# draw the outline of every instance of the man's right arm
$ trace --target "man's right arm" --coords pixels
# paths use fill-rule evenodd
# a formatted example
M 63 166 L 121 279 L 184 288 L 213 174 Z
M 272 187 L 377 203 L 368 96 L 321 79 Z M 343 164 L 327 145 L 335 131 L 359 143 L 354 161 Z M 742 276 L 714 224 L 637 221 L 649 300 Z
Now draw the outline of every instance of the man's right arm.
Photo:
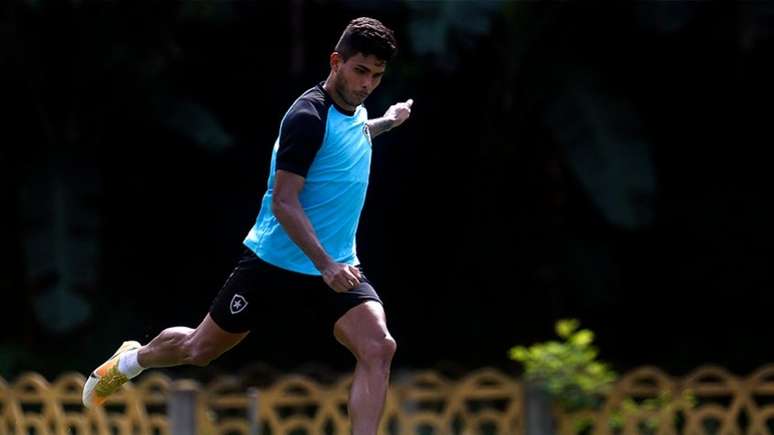
M 409 118 L 411 111 L 411 107 L 413 104 L 413 99 L 406 100 L 407 101 L 390 106 L 383 116 L 379 118 L 368 120 L 367 124 L 371 138 L 374 138 L 382 133 L 390 130 L 402 124 L 405 120 Z
M 348 265 L 335 262 L 324 249 L 299 201 L 298 196 L 305 182 L 305 178 L 295 173 L 283 170 L 277 170 L 272 196 L 272 211 L 293 242 L 306 254 L 321 273 L 326 283 L 337 292 L 344 292 L 359 284 L 359 272 L 357 268 Z

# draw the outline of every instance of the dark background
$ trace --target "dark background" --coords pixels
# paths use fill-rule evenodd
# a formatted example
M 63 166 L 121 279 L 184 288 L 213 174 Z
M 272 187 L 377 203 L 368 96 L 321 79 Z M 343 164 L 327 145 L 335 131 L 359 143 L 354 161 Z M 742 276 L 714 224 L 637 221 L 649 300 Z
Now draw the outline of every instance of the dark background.
M 363 15 L 376 17 L 395 30 L 401 49 L 378 90 L 365 103 L 374 118 L 392 103 L 414 98 L 411 120 L 375 140 L 370 189 L 358 234 L 358 254 L 386 304 L 390 328 L 398 343 L 395 370 L 432 367 L 458 373 L 485 365 L 519 371 L 507 357 L 508 348 L 554 338 L 553 323 L 570 316 L 595 332 L 601 358 L 620 371 L 650 363 L 676 375 L 711 362 L 743 374 L 774 360 L 772 338 L 771 121 L 774 4 L 767 2 L 433 2 L 321 1 L 260 2 L 28 1 L 7 2 L 0 10 L 0 87 L 4 109 L 0 155 L 0 328 L 0 375 L 8 379 L 31 369 L 52 377 L 66 370 L 89 371 L 125 339 L 149 340 L 168 325 L 196 326 L 231 269 L 258 210 L 279 121 L 295 97 L 328 75 L 328 56 L 348 20 Z M 314 307 L 274 305 L 269 294 L 263 314 L 265 326 L 206 370 L 175 369 L 169 373 L 193 375 L 239 369 L 259 360 L 284 372 L 319 365 L 346 372 L 353 360 L 312 314 Z

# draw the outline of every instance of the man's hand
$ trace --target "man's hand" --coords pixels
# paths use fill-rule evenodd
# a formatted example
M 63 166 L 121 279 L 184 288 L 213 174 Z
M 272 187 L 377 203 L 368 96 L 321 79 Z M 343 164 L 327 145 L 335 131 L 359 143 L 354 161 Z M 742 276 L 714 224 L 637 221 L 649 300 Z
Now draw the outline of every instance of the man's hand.
M 385 113 L 383 117 L 393 121 L 392 129 L 402 124 L 405 120 L 409 118 L 411 111 L 411 107 L 413 103 L 413 99 L 408 99 L 407 101 L 395 104 L 389 107 Z
M 394 104 L 388 108 L 383 117 L 370 120 L 367 123 L 371 137 L 373 138 L 380 134 L 398 126 L 402 124 L 405 120 L 409 118 L 411 111 L 411 107 L 413 104 L 413 99 L 408 99 L 407 101 Z
M 360 271 L 355 267 L 347 264 L 331 262 L 328 266 L 321 270 L 322 277 L 326 284 L 335 291 L 340 293 L 348 291 L 360 284 Z

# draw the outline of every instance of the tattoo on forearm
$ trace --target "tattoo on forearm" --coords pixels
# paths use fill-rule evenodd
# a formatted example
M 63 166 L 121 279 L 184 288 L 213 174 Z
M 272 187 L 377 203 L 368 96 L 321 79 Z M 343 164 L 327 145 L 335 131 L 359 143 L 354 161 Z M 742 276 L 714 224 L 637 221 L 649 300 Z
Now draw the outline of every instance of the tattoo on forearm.
M 370 120 L 367 123 L 371 137 L 373 138 L 380 134 L 389 130 L 393 127 L 394 123 L 395 122 L 391 120 L 384 117 Z

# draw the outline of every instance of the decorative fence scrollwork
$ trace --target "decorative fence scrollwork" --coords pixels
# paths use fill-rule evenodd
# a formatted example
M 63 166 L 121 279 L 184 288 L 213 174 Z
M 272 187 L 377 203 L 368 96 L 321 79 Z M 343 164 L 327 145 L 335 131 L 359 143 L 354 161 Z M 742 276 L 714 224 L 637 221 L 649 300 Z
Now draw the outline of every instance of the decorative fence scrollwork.
M 186 389 L 196 395 L 195 416 L 196 431 L 203 435 L 237 435 L 304 433 L 313 434 L 348 434 L 350 430 L 347 406 L 351 377 L 345 376 L 330 384 L 322 384 L 302 375 L 284 376 L 262 388 L 247 388 L 244 380 L 236 377 L 220 377 L 203 386 L 189 381 L 174 381 L 159 373 L 149 372 L 127 385 L 101 408 L 86 410 L 81 405 L 81 389 L 85 378 L 79 373 L 66 373 L 50 383 L 37 373 L 26 373 L 11 383 L 0 378 L 0 435 L 34 434 L 39 435 L 172 435 L 168 407 L 173 393 Z M 654 367 L 641 367 L 624 375 L 608 395 L 600 409 L 569 414 L 556 409 L 554 415 L 556 433 L 563 435 L 573 435 L 580 432 L 604 435 L 622 434 L 695 435 L 770 435 L 774 426 L 774 369 L 773 365 L 763 367 L 746 377 L 740 377 L 715 366 L 701 367 L 684 377 L 675 378 Z M 452 380 L 432 371 L 396 375 L 388 393 L 384 416 L 380 429 L 380 434 L 524 434 L 525 428 L 522 414 L 524 396 L 522 382 L 495 369 L 485 368 Z M 625 401 L 636 403 L 664 396 L 672 397 L 670 404 L 659 409 L 637 409 L 633 412 L 620 412 Z M 589 423 L 581 431 L 578 420 L 585 419 Z

